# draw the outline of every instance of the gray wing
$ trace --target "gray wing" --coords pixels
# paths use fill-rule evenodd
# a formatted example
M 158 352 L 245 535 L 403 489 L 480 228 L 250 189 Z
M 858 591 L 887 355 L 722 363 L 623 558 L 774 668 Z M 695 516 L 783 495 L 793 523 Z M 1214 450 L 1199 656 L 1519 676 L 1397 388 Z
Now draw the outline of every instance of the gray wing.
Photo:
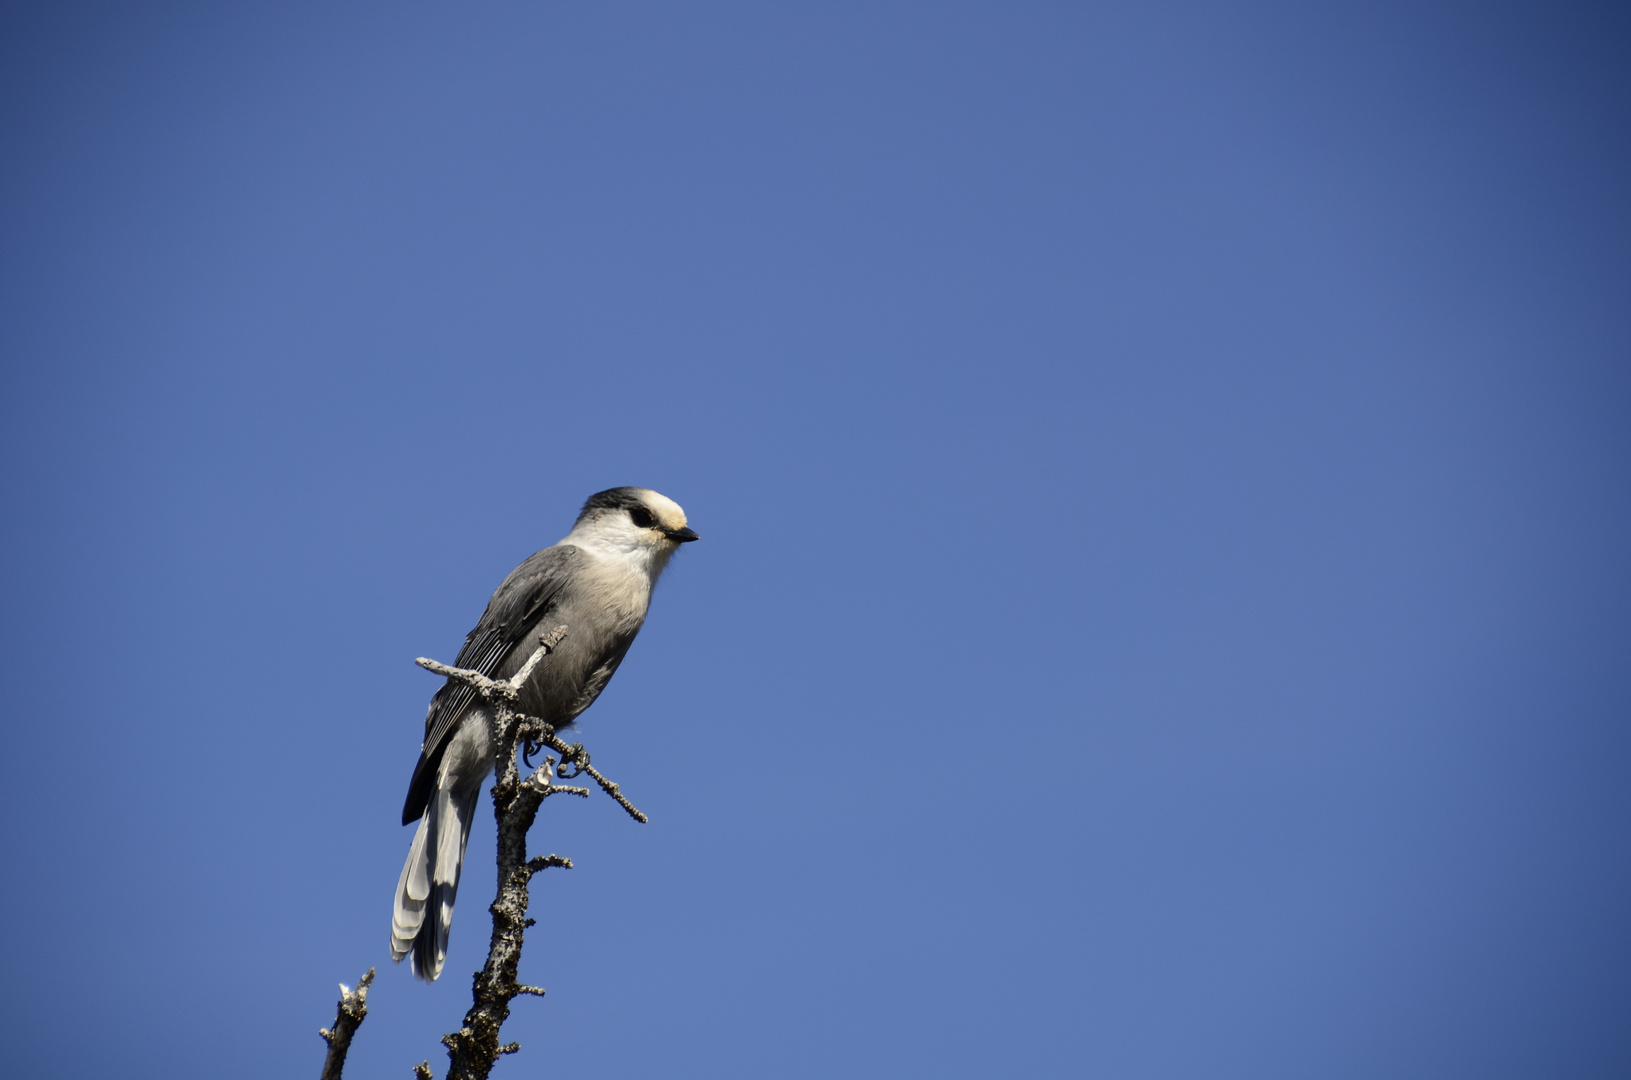
M 475 670 L 491 678 L 518 647 L 531 626 L 556 603 L 579 562 L 579 549 L 571 545 L 558 545 L 536 552 L 510 573 L 493 595 L 480 620 L 467 636 L 453 666 Z M 423 814 L 448 737 L 476 697 L 474 689 L 450 679 L 438 690 L 427 713 L 424 743 L 403 810 L 403 824 L 408 824 Z

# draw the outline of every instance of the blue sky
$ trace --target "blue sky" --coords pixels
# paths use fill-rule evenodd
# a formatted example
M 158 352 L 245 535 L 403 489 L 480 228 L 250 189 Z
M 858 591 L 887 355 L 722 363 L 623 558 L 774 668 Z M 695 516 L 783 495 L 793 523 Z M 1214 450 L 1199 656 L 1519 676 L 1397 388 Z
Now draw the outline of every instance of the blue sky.
M 444 979 L 427 989 L 387 962 L 388 905 L 410 834 L 397 821 L 433 680 L 411 658 L 449 659 L 510 567 L 564 534 L 585 495 L 619 483 L 652 486 L 682 502 L 703 539 L 675 562 L 628 662 L 582 726 L 595 758 L 654 819 L 637 827 L 606 799 L 546 807 L 533 846 L 577 861 L 540 879 L 523 975 L 551 993 L 517 1003 L 499 1076 L 568 1069 L 621 1077 L 1610 1077 L 1631 1069 L 1631 735 L 1628 20 L 1592 5 L 422 5 L 61 5 L 9 5 L 0 34 L 0 285 L 8 775 L 4 1040 L 19 1076 L 274 1077 L 316 1072 L 338 982 L 381 966 L 348 1077 L 400 1077 L 460 1021 L 485 947 L 492 821 L 479 819 Z

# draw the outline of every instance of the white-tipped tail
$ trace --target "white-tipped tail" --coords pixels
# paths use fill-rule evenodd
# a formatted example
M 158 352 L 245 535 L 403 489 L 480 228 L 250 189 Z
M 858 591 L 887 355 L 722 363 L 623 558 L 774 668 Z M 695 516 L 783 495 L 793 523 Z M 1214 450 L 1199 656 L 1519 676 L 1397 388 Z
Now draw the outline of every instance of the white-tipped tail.
M 400 962 L 410 951 L 423 923 L 425 911 L 425 903 L 429 895 L 430 868 L 425 857 L 425 851 L 429 820 L 428 814 L 421 818 L 400 877 L 394 904 L 391 941 L 391 954 L 394 962 Z
M 393 962 L 408 957 L 415 976 L 428 982 L 435 980 L 441 972 L 446 957 L 448 938 L 463 861 L 480 787 L 461 793 L 439 786 L 432 796 L 412 843 L 398 885 L 393 911 L 391 949 Z

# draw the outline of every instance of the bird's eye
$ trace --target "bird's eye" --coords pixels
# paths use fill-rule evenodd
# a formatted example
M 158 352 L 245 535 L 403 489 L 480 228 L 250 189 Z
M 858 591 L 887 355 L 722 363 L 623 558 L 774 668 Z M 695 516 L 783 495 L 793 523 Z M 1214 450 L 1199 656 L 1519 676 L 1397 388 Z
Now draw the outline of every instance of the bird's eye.
M 638 528 L 651 528 L 654 524 L 654 519 L 651 513 L 643 508 L 637 507 L 630 510 L 630 515 L 633 522 Z

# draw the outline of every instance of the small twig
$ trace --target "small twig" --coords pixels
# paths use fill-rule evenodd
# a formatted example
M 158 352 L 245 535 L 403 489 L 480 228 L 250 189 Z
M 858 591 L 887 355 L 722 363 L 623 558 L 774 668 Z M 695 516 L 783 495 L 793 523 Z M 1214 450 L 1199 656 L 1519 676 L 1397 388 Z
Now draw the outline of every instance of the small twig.
M 588 758 L 586 753 L 583 757 L 582 771 L 588 773 L 597 783 L 603 791 L 619 803 L 631 817 L 642 823 L 649 823 L 649 818 L 622 795 L 618 784 L 609 780 L 588 764 Z
M 552 783 L 552 768 L 555 763 L 555 758 L 546 758 L 545 763 L 536 770 L 522 783 L 545 796 L 553 794 L 569 794 L 586 798 L 591 794 L 587 788 L 570 785 Z
M 620 786 L 603 775 L 591 765 L 589 755 L 581 743 L 568 744 L 561 740 L 547 724 L 541 724 L 541 732 L 529 730 L 526 734 L 534 742 L 554 750 L 562 755 L 562 760 L 556 771 L 557 776 L 568 779 L 585 773 L 591 776 L 605 793 L 617 801 L 629 815 L 642 824 L 649 823 L 649 817 L 632 804 L 621 792 Z M 570 766 L 576 770 L 570 773 L 565 770 Z
M 341 995 L 333 1028 L 320 1028 L 319 1033 L 329 1046 L 319 1080 L 340 1080 L 349 1047 L 355 1032 L 367 1015 L 366 999 L 368 989 L 375 976 L 375 968 L 370 968 L 354 990 L 340 983 Z
M 484 695 L 498 694 L 502 696 L 504 692 L 504 682 L 492 679 L 476 671 L 448 666 L 429 658 L 419 657 L 414 661 L 417 665 L 436 674 L 465 683 Z
M 568 634 L 568 628 L 563 625 L 541 635 L 540 634 L 538 647 L 519 671 L 509 681 L 517 693 L 530 679 L 535 668 L 545 655 L 555 650 Z
M 425 657 L 416 658 L 415 664 L 434 673 L 469 685 L 491 704 L 495 695 L 507 703 L 513 703 L 543 658 L 553 651 L 566 636 L 568 627 L 560 626 L 539 637 L 539 644 L 520 670 L 508 680 L 495 680 L 477 671 L 449 666 Z

